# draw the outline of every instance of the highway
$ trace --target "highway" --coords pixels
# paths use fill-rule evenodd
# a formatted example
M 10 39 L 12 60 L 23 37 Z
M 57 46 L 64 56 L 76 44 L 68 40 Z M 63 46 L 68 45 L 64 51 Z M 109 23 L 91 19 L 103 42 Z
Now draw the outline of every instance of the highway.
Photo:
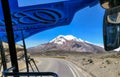
M 74 64 L 70 62 L 63 59 L 51 58 L 34 58 L 38 61 L 39 61 L 37 64 L 38 67 L 40 72 L 53 72 L 58 74 L 59 76 L 60 77 L 93 77 L 91 75 L 79 68 Z

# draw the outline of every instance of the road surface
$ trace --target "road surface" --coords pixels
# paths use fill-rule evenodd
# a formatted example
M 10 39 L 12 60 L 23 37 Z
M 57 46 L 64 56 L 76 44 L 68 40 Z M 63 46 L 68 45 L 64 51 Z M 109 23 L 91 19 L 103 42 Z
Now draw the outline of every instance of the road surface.
M 37 63 L 37 65 L 39 69 L 40 72 L 52 72 L 57 73 L 59 77 L 93 77 L 91 75 L 79 68 L 74 64 L 70 62 L 63 59 L 51 58 L 36 58 L 37 61 L 39 61 L 39 63 Z

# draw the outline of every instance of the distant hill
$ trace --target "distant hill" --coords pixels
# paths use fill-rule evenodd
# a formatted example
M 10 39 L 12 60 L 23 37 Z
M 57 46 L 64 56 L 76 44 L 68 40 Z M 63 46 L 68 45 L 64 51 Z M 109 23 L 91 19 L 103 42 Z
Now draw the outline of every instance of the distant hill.
M 18 44 L 16 44 L 16 49 L 19 50 L 23 50 L 23 46 Z M 8 43 L 2 42 L 4 49 L 8 49 Z
M 31 53 L 36 53 L 50 51 L 57 51 L 55 50 L 61 51 L 76 52 L 90 52 L 94 53 L 101 52 L 105 52 L 104 48 L 100 46 L 90 43 L 81 39 L 79 39 L 71 35 L 63 36 L 65 35 L 59 35 L 59 36 L 50 41 L 50 42 L 33 47 L 29 48 L 28 47 L 28 51 Z
M 18 58 L 22 57 L 24 54 L 23 50 L 23 46 L 22 45 L 16 44 L 16 49 Z M 8 61 L 10 59 L 8 46 L 8 43 L 2 42 L 5 53 L 5 55 L 8 57 L 6 57 Z M 1 56 L 0 55 L 0 57 L 1 57 Z

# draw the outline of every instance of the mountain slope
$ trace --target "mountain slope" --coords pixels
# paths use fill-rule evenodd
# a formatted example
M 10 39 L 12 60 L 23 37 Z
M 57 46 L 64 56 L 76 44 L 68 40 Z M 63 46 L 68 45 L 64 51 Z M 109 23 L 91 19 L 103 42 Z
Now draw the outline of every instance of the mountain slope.
M 51 51 L 55 50 L 56 52 L 56 50 L 67 51 L 82 52 L 105 52 L 103 48 L 99 46 L 93 44 L 85 41 L 77 38 L 71 35 L 63 36 L 65 35 L 61 35 L 57 37 L 48 43 L 42 44 L 38 46 L 34 47 L 28 49 L 28 51 L 32 53 L 39 52 Z

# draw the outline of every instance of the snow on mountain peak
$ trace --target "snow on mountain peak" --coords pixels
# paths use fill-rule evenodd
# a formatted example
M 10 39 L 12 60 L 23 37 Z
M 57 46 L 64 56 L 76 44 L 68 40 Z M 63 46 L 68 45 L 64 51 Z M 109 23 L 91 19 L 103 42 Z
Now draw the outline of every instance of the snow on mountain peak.
M 56 39 L 55 37 L 52 41 L 49 41 L 57 44 L 63 44 L 65 41 L 64 37 L 63 39 L 64 36 L 63 35 L 59 35 Z
M 74 41 L 85 42 L 81 39 L 78 39 L 72 35 L 68 35 L 64 36 L 65 35 L 59 35 L 59 36 L 51 41 L 49 41 L 57 44 L 63 44 L 67 41 L 74 40 Z
M 67 35 L 63 37 L 68 40 L 73 40 L 77 39 L 77 38 L 71 35 Z

